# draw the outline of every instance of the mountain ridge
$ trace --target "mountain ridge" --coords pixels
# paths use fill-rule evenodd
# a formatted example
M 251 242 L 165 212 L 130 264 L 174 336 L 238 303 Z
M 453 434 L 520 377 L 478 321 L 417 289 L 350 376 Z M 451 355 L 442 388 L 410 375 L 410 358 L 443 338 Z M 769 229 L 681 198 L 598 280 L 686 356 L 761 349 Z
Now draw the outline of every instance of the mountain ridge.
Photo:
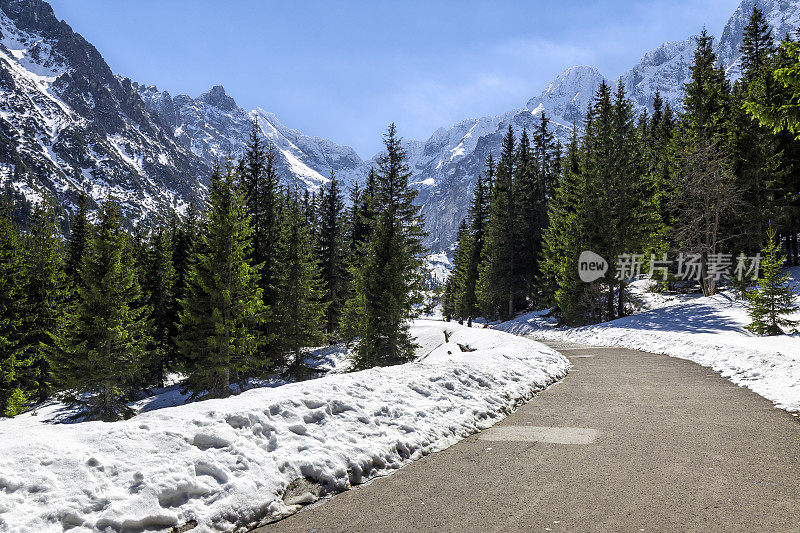
M 321 137 L 311 137 L 283 125 L 274 114 L 263 109 L 245 110 L 218 84 L 198 96 L 176 95 L 114 75 L 97 50 L 64 22 L 56 19 L 51 7 L 43 0 L 0 0 L 0 109 L 0 177 L 34 201 L 48 194 L 69 207 L 82 190 L 98 202 L 110 195 L 121 201 L 130 218 L 141 218 L 154 211 L 185 206 L 188 201 L 203 195 L 213 162 L 242 154 L 254 121 L 261 136 L 277 146 L 279 172 L 285 184 L 315 191 L 335 174 L 347 188 L 363 180 L 381 153 L 365 161 L 352 148 Z M 428 139 L 403 141 L 429 236 L 426 242 L 432 253 L 449 251 L 469 203 L 474 182 L 489 153 L 498 154 L 504 132 L 509 124 L 516 130 L 535 128 L 545 112 L 557 137 L 565 143 L 574 127 L 581 127 L 585 112 L 601 80 L 609 81 L 595 66 L 575 66 L 565 69 L 543 91 L 522 106 L 497 115 L 461 120 L 448 128 L 438 127 Z M 668 41 L 644 54 L 638 62 L 618 78 L 639 111 L 650 108 L 656 90 L 675 108 L 679 108 L 683 84 L 688 81 L 694 46 L 693 36 L 684 40 Z M 764 11 L 777 39 L 800 26 L 800 0 L 743 0 L 729 19 L 715 48 L 732 78 L 737 76 L 736 64 L 743 30 L 755 4 Z

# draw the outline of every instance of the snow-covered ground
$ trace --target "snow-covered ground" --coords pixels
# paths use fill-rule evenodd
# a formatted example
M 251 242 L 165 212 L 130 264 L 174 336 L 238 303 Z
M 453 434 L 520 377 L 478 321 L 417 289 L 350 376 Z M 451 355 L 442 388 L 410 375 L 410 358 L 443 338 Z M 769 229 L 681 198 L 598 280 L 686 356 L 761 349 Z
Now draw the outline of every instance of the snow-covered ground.
M 345 374 L 330 374 L 315 380 L 250 390 L 234 397 L 143 412 L 130 420 L 113 423 L 91 422 L 58 425 L 42 413 L 0 420 L 0 531 L 28 532 L 69 531 L 131 531 L 168 529 L 195 520 L 199 525 L 191 531 L 239 530 L 289 514 L 317 497 L 318 490 L 339 491 L 387 473 L 429 453 L 444 448 L 506 416 L 520 402 L 566 374 L 569 364 L 563 356 L 536 342 L 490 329 L 471 329 L 454 324 L 419 319 L 412 328 L 420 345 L 418 362 Z
M 747 387 L 775 403 L 777 407 L 790 411 L 800 411 L 800 333 L 773 337 L 755 336 L 745 329 L 750 322 L 744 302 L 734 299 L 731 293 L 726 292 L 710 297 L 689 298 L 684 301 L 671 302 L 665 306 L 602 324 L 569 329 L 557 329 L 543 311 L 528 313 L 510 321 L 494 326 L 495 329 L 545 340 L 558 340 L 600 346 L 618 346 L 687 359 L 712 368 L 738 385 Z M 800 277 L 800 267 L 791 270 L 794 284 Z M 800 315 L 791 318 L 800 320 Z

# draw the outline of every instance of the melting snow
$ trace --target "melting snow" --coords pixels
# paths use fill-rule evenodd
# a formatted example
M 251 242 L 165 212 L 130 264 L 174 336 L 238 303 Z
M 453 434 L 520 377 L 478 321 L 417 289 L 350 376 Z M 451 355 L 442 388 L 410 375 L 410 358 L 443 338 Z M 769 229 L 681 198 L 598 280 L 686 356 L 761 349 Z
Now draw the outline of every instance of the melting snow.
M 536 342 L 488 329 L 469 329 L 455 324 L 420 320 L 411 329 L 419 337 L 421 361 L 347 374 L 333 374 L 319 379 L 277 387 L 250 390 L 235 397 L 150 411 L 123 422 L 105 423 L 54 424 L 28 414 L 0 421 L 0 529 L 25 532 L 163 529 L 195 520 L 200 524 L 194 531 L 243 529 L 296 511 L 300 507 L 281 498 L 290 483 L 306 477 L 333 491 L 344 490 L 445 447 L 502 419 L 521 401 L 566 374 L 569 364 L 561 355 Z M 444 330 L 449 331 L 449 342 L 445 344 Z

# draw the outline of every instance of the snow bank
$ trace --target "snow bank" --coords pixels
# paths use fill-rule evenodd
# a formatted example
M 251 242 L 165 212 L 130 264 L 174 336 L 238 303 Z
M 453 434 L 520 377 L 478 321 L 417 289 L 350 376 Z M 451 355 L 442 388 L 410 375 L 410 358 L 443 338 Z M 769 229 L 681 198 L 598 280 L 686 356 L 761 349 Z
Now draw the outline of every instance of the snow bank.
M 250 390 L 238 396 L 146 412 L 126 421 L 113 423 L 89 422 L 71 425 L 27 422 L 22 432 L 16 419 L 0 421 L 0 531 L 22 532 L 168 529 L 195 520 L 199 526 L 191 531 L 241 530 L 291 513 L 312 500 L 319 483 L 328 491 L 342 491 L 449 445 L 504 418 L 519 402 L 566 374 L 569 364 L 561 355 L 536 342 L 488 329 L 471 329 L 441 322 L 418 321 L 412 330 L 424 344 L 422 360 L 404 365 L 323 377 L 319 379 L 272 388 Z M 449 343 L 444 344 L 444 330 L 449 332 Z
M 738 385 L 747 387 L 762 396 L 774 402 L 777 407 L 790 411 L 800 411 L 800 333 L 774 337 L 761 337 L 753 335 L 744 328 L 751 322 L 744 303 L 733 299 L 727 292 L 710 297 L 698 298 L 601 324 L 570 329 L 557 329 L 542 312 L 530 313 L 496 326 L 495 329 L 545 340 L 556 340 L 600 346 L 616 346 L 687 359 L 711 368 Z M 793 278 L 797 280 L 800 269 L 793 269 Z

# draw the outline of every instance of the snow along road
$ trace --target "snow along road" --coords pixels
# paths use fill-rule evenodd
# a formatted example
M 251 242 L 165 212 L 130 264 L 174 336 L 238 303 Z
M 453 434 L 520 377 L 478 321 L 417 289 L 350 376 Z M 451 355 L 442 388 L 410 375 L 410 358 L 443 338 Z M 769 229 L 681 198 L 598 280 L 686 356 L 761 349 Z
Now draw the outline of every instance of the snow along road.
M 800 531 L 800 420 L 747 389 L 734 385 L 711 370 L 689 361 L 620 348 L 603 348 L 551 343 L 575 365 L 564 380 L 540 394 L 502 422 L 447 449 L 414 462 L 389 477 L 379 479 L 256 531 L 260 533 L 320 532 L 521 531 Z
M 293 512 L 316 498 L 321 486 L 337 492 L 397 469 L 494 424 L 531 396 L 565 375 L 570 365 L 562 355 L 534 341 L 498 331 L 465 327 L 439 321 L 417 320 L 410 329 L 420 345 L 417 362 L 344 374 L 332 374 L 316 379 L 274 387 L 255 388 L 229 398 L 163 408 L 141 413 L 127 421 L 58 424 L 45 411 L 0 419 L 0 533 L 10 533 L 171 531 L 173 527 L 198 533 L 214 531 L 243 531 Z

